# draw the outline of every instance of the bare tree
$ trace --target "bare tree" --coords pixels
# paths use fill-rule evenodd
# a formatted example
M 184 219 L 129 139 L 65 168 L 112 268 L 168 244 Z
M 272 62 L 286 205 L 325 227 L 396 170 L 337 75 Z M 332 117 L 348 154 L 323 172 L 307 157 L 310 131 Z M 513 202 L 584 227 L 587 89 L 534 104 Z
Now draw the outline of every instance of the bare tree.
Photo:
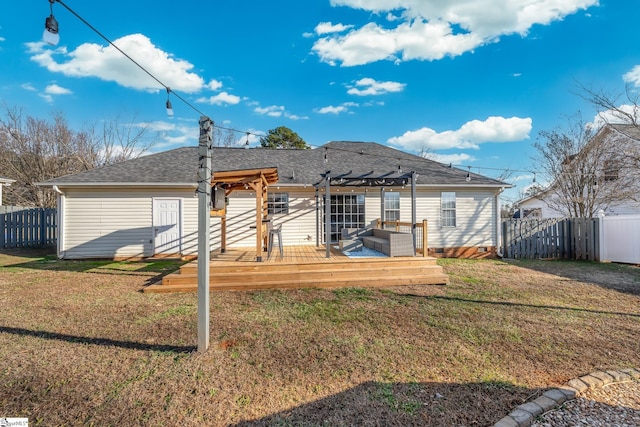
M 224 129 L 219 127 L 215 127 L 213 134 L 213 145 L 220 147 L 233 147 L 239 145 L 238 140 L 236 138 L 236 132 L 231 129 Z
M 567 126 L 550 131 L 542 131 L 534 145 L 537 151 L 537 156 L 534 160 L 547 180 L 552 183 L 545 193 L 545 202 L 555 210 L 571 217 L 590 218 L 595 216 L 600 209 L 606 209 L 613 204 L 637 198 L 637 190 L 633 183 L 637 178 L 636 174 L 627 173 L 619 174 L 622 169 L 626 171 L 629 165 L 629 158 L 620 150 L 619 140 L 607 132 L 601 132 L 592 125 L 585 123 L 580 114 L 567 119 Z
M 597 112 L 599 117 L 603 122 L 608 123 L 612 122 L 630 124 L 636 127 L 640 127 L 640 119 L 638 115 L 640 112 L 640 94 L 629 85 L 626 85 L 624 94 L 620 93 L 616 94 L 590 88 L 580 83 L 577 83 L 577 95 L 588 102 L 593 105 Z
M 22 109 L 5 107 L 4 117 L 0 117 L 0 175 L 17 180 L 6 191 L 5 195 L 8 204 L 25 206 L 48 207 L 55 207 L 56 197 L 50 190 L 36 186 L 37 182 L 45 181 L 60 176 L 78 172 L 139 156 L 152 145 L 155 140 L 147 138 L 147 128 L 123 123 L 116 120 L 104 124 L 98 133 L 95 126 L 88 130 L 76 131 L 71 129 L 62 113 L 54 113 L 51 120 L 38 119 L 30 116 L 24 117 Z

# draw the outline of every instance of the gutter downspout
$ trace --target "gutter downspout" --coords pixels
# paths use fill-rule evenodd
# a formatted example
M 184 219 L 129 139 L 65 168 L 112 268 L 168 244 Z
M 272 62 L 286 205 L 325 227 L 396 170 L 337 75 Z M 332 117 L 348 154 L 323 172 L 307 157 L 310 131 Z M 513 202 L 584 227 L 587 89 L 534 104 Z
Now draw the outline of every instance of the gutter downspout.
M 61 260 L 64 256 L 64 217 L 65 205 L 65 193 L 61 191 L 57 185 L 55 185 L 51 188 L 58 193 L 57 200 L 58 209 L 57 218 L 58 239 L 57 240 L 57 258 Z

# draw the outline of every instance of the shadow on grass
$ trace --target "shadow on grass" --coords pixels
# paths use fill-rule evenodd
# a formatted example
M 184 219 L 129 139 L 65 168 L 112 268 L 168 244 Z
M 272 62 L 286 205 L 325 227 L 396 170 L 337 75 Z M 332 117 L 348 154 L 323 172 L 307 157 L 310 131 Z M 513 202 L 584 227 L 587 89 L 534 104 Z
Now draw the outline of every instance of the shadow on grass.
M 522 260 L 504 259 L 503 261 L 511 265 L 532 270 L 543 273 L 551 274 L 569 279 L 570 280 L 591 283 L 604 288 L 633 295 L 640 296 L 640 268 L 634 265 L 611 263 L 604 263 L 589 261 L 555 260 Z
M 547 390 L 518 387 L 505 383 L 389 383 L 369 381 L 347 390 L 327 397 L 258 419 L 243 421 L 232 426 L 239 427 L 280 426 L 351 426 L 356 425 L 381 426 L 492 426 L 506 416 L 519 405 L 535 399 Z M 613 406 L 594 401 L 590 404 L 606 407 L 610 411 L 614 409 L 628 412 L 630 408 Z
M 84 337 L 45 331 L 38 331 L 20 328 L 0 326 L 0 333 L 4 333 L 23 336 L 29 336 L 49 340 L 54 340 L 87 345 L 87 344 L 136 350 L 165 352 L 182 353 L 189 353 L 196 350 L 196 346 L 177 346 L 157 344 L 152 344 L 117 340 L 102 338 Z
M 54 250 L 42 248 L 22 249 L 2 250 L 0 254 L 18 257 L 19 261 L 2 265 L 5 268 L 22 268 L 38 270 L 77 272 L 95 274 L 111 274 L 124 276 L 129 275 L 134 276 L 154 274 L 146 280 L 146 285 L 154 283 L 162 279 L 165 275 L 175 272 L 188 261 L 169 259 L 127 260 L 123 261 L 105 260 L 62 260 L 57 258 Z
M 612 315 L 633 317 L 640 318 L 640 313 L 631 313 L 595 310 L 576 307 L 557 306 L 547 305 L 540 305 L 520 303 L 505 301 L 499 301 L 481 300 L 455 297 L 431 295 L 421 295 L 405 293 L 399 293 L 396 295 L 407 297 L 434 300 L 439 300 L 457 302 L 493 305 L 515 307 L 521 307 L 554 310 L 562 310 L 587 313 L 596 314 Z

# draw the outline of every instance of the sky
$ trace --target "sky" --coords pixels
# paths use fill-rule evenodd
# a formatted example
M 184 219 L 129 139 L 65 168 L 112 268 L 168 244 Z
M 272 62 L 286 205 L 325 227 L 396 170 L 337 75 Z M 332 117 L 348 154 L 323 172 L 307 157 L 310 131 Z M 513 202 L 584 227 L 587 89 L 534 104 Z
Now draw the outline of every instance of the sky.
M 314 148 L 330 141 L 368 141 L 383 144 L 492 177 L 499 177 L 508 168 L 512 199 L 529 186 L 537 172 L 534 144 L 540 132 L 566 125 L 568 118 L 580 112 L 586 121 L 596 120 L 596 109 L 579 95 L 581 86 L 613 95 L 640 88 L 640 58 L 635 25 L 640 14 L 640 1 L 606 0 L 330 0 L 230 1 L 222 2 L 145 0 L 97 2 L 66 0 L 62 3 L 53 3 L 53 13 L 59 24 L 60 43 L 54 47 L 41 41 L 45 18 L 50 14 L 49 0 L 4 1 L 0 23 L 0 102 L 39 119 L 61 111 L 74 129 L 109 120 L 132 123 L 160 132 L 154 151 L 197 145 L 199 115 L 205 114 L 221 127 L 237 130 L 237 145 L 259 146 L 259 136 L 281 125 L 292 129 Z M 148 75 L 104 40 L 99 32 L 149 72 Z M 164 107 L 169 97 L 175 114 L 170 119 Z

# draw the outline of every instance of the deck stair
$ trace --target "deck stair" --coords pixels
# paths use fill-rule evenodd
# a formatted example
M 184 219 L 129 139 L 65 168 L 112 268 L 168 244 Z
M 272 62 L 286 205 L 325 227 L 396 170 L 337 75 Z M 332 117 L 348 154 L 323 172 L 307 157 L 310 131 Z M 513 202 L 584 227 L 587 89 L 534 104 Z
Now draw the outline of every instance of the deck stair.
M 370 287 L 413 285 L 448 284 L 448 278 L 434 258 L 426 257 L 406 257 L 353 259 L 334 256 L 329 260 L 320 258 L 314 259 L 290 257 L 272 262 L 263 262 L 243 261 L 243 255 L 236 253 L 227 253 L 212 256 L 210 271 L 210 290 L 244 290 L 301 288 Z M 197 261 L 182 266 L 178 272 L 163 277 L 161 284 L 154 284 L 144 288 L 144 292 L 195 292 L 197 288 Z

